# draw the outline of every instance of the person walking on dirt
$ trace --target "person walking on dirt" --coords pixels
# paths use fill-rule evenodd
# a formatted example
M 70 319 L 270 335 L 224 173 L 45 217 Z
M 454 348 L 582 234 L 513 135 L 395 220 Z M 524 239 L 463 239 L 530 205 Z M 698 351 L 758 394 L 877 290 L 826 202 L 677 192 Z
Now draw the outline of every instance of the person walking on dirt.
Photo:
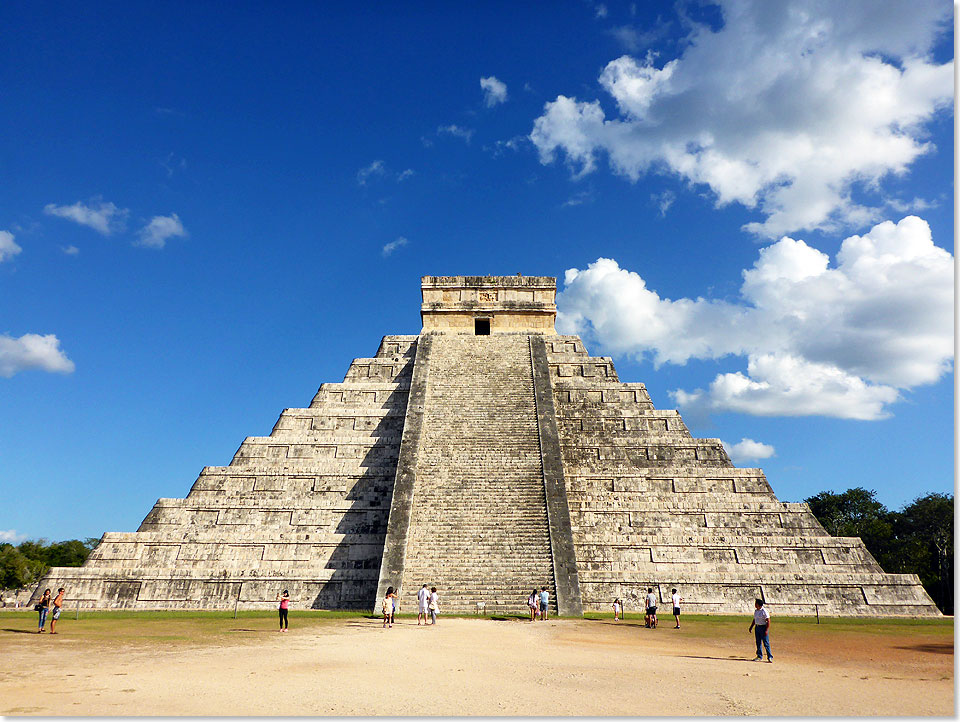
M 676 624 L 675 629 L 680 629 L 680 603 L 683 601 L 676 588 L 673 588 L 671 597 L 673 609 L 673 615 L 675 616 Z
M 51 624 L 50 633 L 53 634 L 57 634 L 55 628 L 60 616 L 64 599 L 65 591 L 62 587 L 58 589 L 58 595 L 53 599 L 52 604 Z
M 383 622 L 382 628 L 388 627 L 392 628 L 393 624 L 394 605 L 396 596 L 394 592 L 394 588 L 391 586 L 388 588 L 382 604 Z
M 756 643 L 756 657 L 753 661 L 758 662 L 762 661 L 761 644 L 765 647 L 767 655 L 767 663 L 773 663 L 769 639 L 770 617 L 768 610 L 764 608 L 764 604 L 763 600 L 759 598 L 755 600 L 755 610 L 753 620 L 748 631 L 754 631 Z

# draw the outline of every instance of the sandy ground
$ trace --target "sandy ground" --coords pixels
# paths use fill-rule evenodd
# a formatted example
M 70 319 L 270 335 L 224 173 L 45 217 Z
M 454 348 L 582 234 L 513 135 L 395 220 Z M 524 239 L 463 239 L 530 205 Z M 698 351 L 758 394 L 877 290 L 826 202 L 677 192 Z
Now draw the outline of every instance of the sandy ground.
M 0 619 L 0 713 L 7 715 L 616 715 L 641 716 L 700 715 L 954 715 L 952 627 L 938 634 L 846 632 L 832 635 L 818 628 L 771 627 L 775 664 L 754 663 L 747 617 L 720 630 L 705 619 L 672 630 L 672 620 L 651 631 L 634 621 L 561 620 L 538 623 L 447 618 L 431 629 L 406 618 L 387 631 L 374 619 L 355 618 L 296 625 L 287 634 L 276 633 L 269 619 L 220 620 L 221 632 L 194 642 L 190 634 L 138 639 L 136 622 L 116 619 L 103 627 L 125 630 L 116 637 L 81 635 L 82 624 L 62 620 L 58 636 L 30 634 L 31 619 Z

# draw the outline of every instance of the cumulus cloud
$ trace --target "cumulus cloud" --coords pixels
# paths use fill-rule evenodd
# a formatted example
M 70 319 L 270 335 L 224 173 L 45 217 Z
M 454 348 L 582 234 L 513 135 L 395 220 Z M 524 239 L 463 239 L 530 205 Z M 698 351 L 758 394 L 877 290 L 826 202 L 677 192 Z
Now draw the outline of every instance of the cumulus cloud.
M 169 216 L 154 216 L 151 220 L 139 233 L 136 245 L 149 248 L 162 249 L 169 237 L 185 237 L 187 233 L 177 214 L 173 213 Z
M 14 234 L 7 231 L 0 231 L 0 263 L 11 259 L 16 255 L 21 253 L 22 249 L 14 240 Z
M 408 244 L 408 239 L 400 235 L 396 240 L 389 242 L 382 247 L 381 255 L 385 258 L 391 255 L 395 250 Z
M 445 134 L 460 138 L 469 143 L 471 140 L 475 130 L 452 124 L 450 125 L 438 127 L 437 132 L 439 134 Z
M 0 543 L 18 544 L 26 539 L 26 535 L 18 533 L 15 529 L 11 529 L 7 530 L 0 530 Z
M 65 219 L 93 229 L 104 235 L 110 235 L 124 229 L 129 210 L 118 208 L 115 204 L 95 199 L 88 204 L 81 201 L 68 206 L 59 206 L 51 203 L 44 206 L 44 213 Z
M 65 255 L 74 256 L 79 255 L 80 251 L 76 246 L 72 245 L 66 246 L 61 246 L 61 250 Z
M 775 456 L 775 450 L 773 446 L 759 442 L 746 438 L 742 438 L 740 442 L 735 444 L 731 444 L 727 442 L 722 442 L 725 449 L 733 462 L 737 464 L 769 458 Z
M 651 52 L 641 60 L 627 55 L 609 62 L 598 79 L 616 106 L 616 115 L 608 118 L 599 100 L 582 101 L 563 95 L 546 104 L 530 135 L 544 164 L 563 156 L 576 177 L 595 171 L 600 156 L 606 156 L 613 171 L 634 181 L 651 170 L 667 172 L 711 189 L 718 205 L 737 203 L 759 210 L 765 220 L 746 225 L 747 230 L 768 238 L 802 229 L 833 229 L 876 221 L 879 210 L 853 201 L 854 189 L 874 189 L 885 176 L 904 173 L 914 159 L 933 148 L 924 138 L 923 126 L 937 110 L 953 105 L 953 62 L 938 64 L 929 57 L 930 47 L 951 19 L 950 5 L 932 0 L 915 3 L 884 3 L 881 10 L 873 0 L 852 0 L 843 3 L 769 2 L 762 0 L 722 0 L 723 26 L 718 30 L 695 24 L 679 56 L 662 63 Z
M 481 77 L 480 84 L 483 91 L 485 106 L 490 108 L 507 101 L 507 85 L 494 76 L 489 77 Z
M 743 271 L 739 299 L 732 301 L 697 298 L 665 299 L 649 287 L 639 274 L 619 267 L 615 260 L 601 258 L 584 269 L 566 270 L 564 289 L 558 296 L 558 330 L 592 337 L 610 352 L 652 359 L 656 365 L 735 356 L 747 358 L 746 372 L 719 374 L 707 389 L 673 391 L 676 404 L 693 412 L 734 411 L 759 415 L 821 415 L 859 419 L 883 418 L 904 390 L 935 382 L 953 367 L 953 256 L 933 243 L 928 223 L 912 215 L 895 224 L 886 220 L 865 233 L 843 240 L 832 267 L 828 256 L 802 241 L 786 237 L 760 250 L 754 266 Z
M 9 378 L 21 371 L 29 369 L 39 369 L 44 371 L 60 373 L 72 373 L 75 369 L 75 365 L 60 348 L 60 340 L 54 334 L 42 335 L 29 333 L 17 338 L 7 335 L 0 335 L 0 376 Z

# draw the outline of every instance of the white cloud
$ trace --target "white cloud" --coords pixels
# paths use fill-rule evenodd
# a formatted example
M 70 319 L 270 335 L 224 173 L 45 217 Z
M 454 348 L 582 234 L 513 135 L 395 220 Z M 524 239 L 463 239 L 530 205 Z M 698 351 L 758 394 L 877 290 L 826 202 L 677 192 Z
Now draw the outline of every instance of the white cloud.
M 14 235 L 8 231 L 0 231 L 0 262 L 9 260 L 22 251 L 22 249 L 14 240 Z
M 81 201 L 69 206 L 58 206 L 54 204 L 48 204 L 43 208 L 46 214 L 66 219 L 91 228 L 104 235 L 110 235 L 124 229 L 129 210 L 118 208 L 115 204 L 94 199 L 89 205 Z
M 370 178 L 376 176 L 382 176 L 386 174 L 385 165 L 382 160 L 374 160 L 371 164 L 361 169 L 357 173 L 357 181 L 359 185 L 366 185 Z
M 60 340 L 53 334 L 43 335 L 29 333 L 17 338 L 7 335 L 0 335 L 0 376 L 8 378 L 21 371 L 29 369 L 39 369 L 44 371 L 62 373 L 72 373 L 75 369 L 75 365 L 59 347 Z
M 604 4 L 599 4 L 595 6 L 595 17 L 598 19 L 602 19 L 607 17 L 608 13 L 608 7 Z
M 507 101 L 507 85 L 494 76 L 489 77 L 481 77 L 480 84 L 483 91 L 485 106 L 490 108 Z
M 770 238 L 801 229 L 833 229 L 876 220 L 879 209 L 861 206 L 851 198 L 854 188 L 874 189 L 886 175 L 904 173 L 914 159 L 933 148 L 924 138 L 923 124 L 939 109 L 951 107 L 953 99 L 953 63 L 936 64 L 928 57 L 929 47 L 950 19 L 950 4 L 935 1 L 885 4 L 881 12 L 871 0 L 810 4 L 759 0 L 723 0 L 724 27 L 715 32 L 703 25 L 694 26 L 681 54 L 658 67 L 652 53 L 639 60 L 625 55 L 607 64 L 598 80 L 616 104 L 617 114 L 609 119 L 598 100 L 584 102 L 562 95 L 546 104 L 530 135 L 544 164 L 563 154 L 575 177 L 595 171 L 599 154 L 605 154 L 614 172 L 633 180 L 652 170 L 672 173 L 713 190 L 718 206 L 734 202 L 759 210 L 766 219 L 745 226 L 750 231 Z
M 14 544 L 18 544 L 26 539 L 26 535 L 18 533 L 15 529 L 10 529 L 8 530 L 0 530 L 0 542 Z
M 408 244 L 408 239 L 400 235 L 396 240 L 389 242 L 383 246 L 381 252 L 383 257 L 387 257 L 392 254 L 395 250 Z
M 746 438 L 742 438 L 740 442 L 735 444 L 730 444 L 727 442 L 722 442 L 725 449 L 733 462 L 737 464 L 769 458 L 775 456 L 775 448 L 771 445 L 766 444 Z
M 61 247 L 62 252 L 67 255 L 74 256 L 79 255 L 80 251 L 76 246 L 72 245 L 62 246 Z
M 450 125 L 438 127 L 437 132 L 439 134 L 445 134 L 460 138 L 469 143 L 474 133 L 474 130 L 453 124 Z
M 397 182 L 401 182 L 414 175 L 416 172 L 409 168 L 397 173 L 389 169 L 383 160 L 376 159 L 367 166 L 361 169 L 357 173 L 357 181 L 359 185 L 364 186 L 373 178 L 389 178 Z
M 154 216 L 151 220 L 139 233 L 139 238 L 135 245 L 149 248 L 162 249 L 169 237 L 185 237 L 187 234 L 177 214 L 173 213 L 169 216 Z
M 733 411 L 761 415 L 821 415 L 861 419 L 883 418 L 902 391 L 936 381 L 953 367 L 953 256 L 933 243 L 928 224 L 912 215 L 895 224 L 889 221 L 876 225 L 869 233 L 844 239 L 832 268 L 828 256 L 803 242 L 786 237 L 760 250 L 754 266 L 743 271 L 739 300 L 663 299 L 636 273 L 621 268 L 614 260 L 600 258 L 585 270 L 567 269 L 564 289 L 558 296 L 558 330 L 593 337 L 607 350 L 640 358 L 650 355 L 656 365 L 737 356 L 747 358 L 747 372 L 720 374 L 706 390 L 672 392 L 677 404 L 691 411 Z
M 660 216 L 665 217 L 666 213 L 676 200 L 676 194 L 671 190 L 667 189 L 660 193 L 651 195 L 651 200 L 653 200 L 657 206 Z

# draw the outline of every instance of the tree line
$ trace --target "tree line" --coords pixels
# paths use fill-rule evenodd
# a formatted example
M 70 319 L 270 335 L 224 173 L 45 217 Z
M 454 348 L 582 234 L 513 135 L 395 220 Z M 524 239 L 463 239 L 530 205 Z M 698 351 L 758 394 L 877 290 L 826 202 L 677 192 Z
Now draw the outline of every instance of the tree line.
M 943 614 L 953 614 L 953 495 L 932 493 L 919 497 L 899 510 L 889 510 L 875 498 L 876 491 L 855 487 L 841 493 L 825 491 L 804 500 L 822 525 L 833 536 L 858 536 L 885 572 L 917 574 L 924 588 Z
M 868 550 L 887 573 L 917 573 L 923 586 L 943 613 L 953 615 L 953 495 L 931 493 L 918 498 L 898 511 L 891 511 L 875 498 L 876 492 L 858 486 L 841 493 L 825 491 L 804 500 L 818 520 L 832 536 L 860 536 Z M 20 589 L 37 582 L 51 566 L 81 566 L 100 539 L 95 538 L 50 543 L 42 540 L 23 542 L 16 546 L 8 543 L 0 543 L 0 589 Z
M 0 543 L 0 589 L 21 589 L 37 582 L 52 566 L 63 567 L 80 566 L 99 542 L 99 538 L 88 538 L 84 540 L 72 540 L 49 543 L 44 539 L 23 542 L 15 546 L 9 543 Z

